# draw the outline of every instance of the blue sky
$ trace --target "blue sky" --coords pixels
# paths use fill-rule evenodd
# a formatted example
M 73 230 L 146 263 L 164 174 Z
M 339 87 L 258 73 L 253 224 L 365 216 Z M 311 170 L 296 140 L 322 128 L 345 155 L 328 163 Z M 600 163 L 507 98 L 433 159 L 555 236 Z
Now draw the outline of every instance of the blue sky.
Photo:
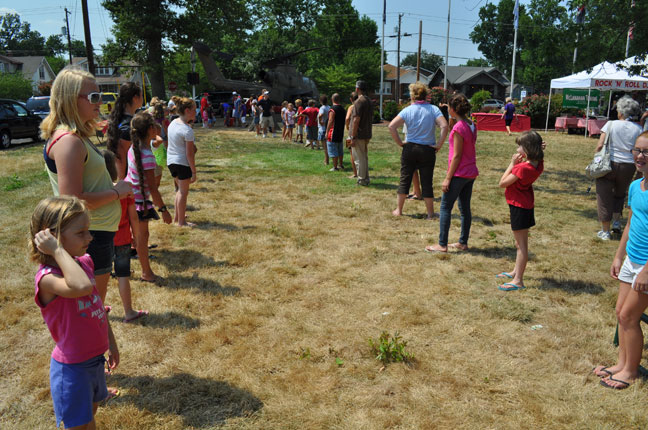
M 387 0 L 387 18 L 385 28 L 385 36 L 396 34 L 395 28 L 398 24 L 398 14 L 403 12 L 402 25 L 402 32 L 414 33 L 413 36 L 401 38 L 401 58 L 409 52 L 416 52 L 418 45 L 418 36 L 419 20 L 423 21 L 422 49 L 445 57 L 445 42 L 448 5 L 447 0 Z M 32 0 L 19 3 L 0 0 L 0 13 L 14 12 L 20 14 L 22 20 L 30 23 L 32 27 L 46 37 L 52 34 L 59 34 L 65 23 L 64 6 L 70 11 L 70 29 L 73 38 L 83 40 L 83 25 L 80 0 Z M 478 10 L 489 0 L 452 0 L 450 32 L 449 65 L 462 64 L 468 58 L 482 57 L 476 46 L 470 42 L 469 35 L 472 29 L 478 22 Z M 93 46 L 97 49 L 110 37 L 112 22 L 109 14 L 101 5 L 99 0 L 88 0 Z M 382 31 L 382 0 L 353 0 L 353 4 L 360 13 L 368 16 L 377 22 L 380 36 Z M 396 64 L 397 39 L 385 37 L 385 48 L 388 62 Z

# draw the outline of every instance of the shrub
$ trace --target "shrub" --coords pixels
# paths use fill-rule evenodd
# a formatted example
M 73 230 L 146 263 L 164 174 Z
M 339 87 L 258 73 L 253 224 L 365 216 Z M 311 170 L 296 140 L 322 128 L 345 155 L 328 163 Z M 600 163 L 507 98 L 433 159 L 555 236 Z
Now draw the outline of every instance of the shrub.
M 381 123 L 382 121 L 380 117 L 380 112 L 378 109 L 374 109 L 373 114 L 373 123 Z
M 523 114 L 529 116 L 531 121 L 531 127 L 536 128 L 544 128 L 546 121 L 548 98 L 548 96 L 543 94 L 541 95 L 533 94 L 517 104 L 516 109 L 516 114 Z M 556 116 L 559 116 L 562 110 L 562 94 L 554 94 L 552 97 L 549 115 L 549 124 L 554 124 Z
M 397 116 L 400 111 L 398 104 L 394 101 L 388 101 L 384 104 L 383 109 L 383 115 L 384 119 L 390 121 Z
M 51 82 L 45 82 L 41 83 L 38 87 L 39 94 L 42 96 L 50 96 L 53 81 L 49 81 Z
M 0 73 L 0 98 L 5 98 L 21 100 L 26 100 L 33 94 L 32 85 L 30 81 L 26 79 L 19 73 Z
M 481 110 L 483 104 L 487 99 L 491 98 L 491 92 L 484 90 L 480 90 L 473 94 L 472 98 L 469 100 L 472 106 L 473 112 L 477 112 Z
M 442 87 L 432 87 L 430 90 L 429 102 L 434 105 L 439 106 L 439 104 L 448 102 L 451 95 L 452 95 L 452 91 L 445 89 Z

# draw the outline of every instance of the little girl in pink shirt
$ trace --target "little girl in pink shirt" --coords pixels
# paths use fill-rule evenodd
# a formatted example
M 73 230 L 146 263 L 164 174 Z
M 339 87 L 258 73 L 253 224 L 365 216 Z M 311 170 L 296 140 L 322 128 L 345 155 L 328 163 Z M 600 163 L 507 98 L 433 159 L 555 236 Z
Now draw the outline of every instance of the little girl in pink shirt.
M 39 262 L 40 266 L 35 278 L 35 299 L 55 343 L 50 362 L 50 385 L 57 426 L 63 421 L 66 428 L 90 425 L 94 429 L 94 416 L 99 402 L 108 397 L 104 371 L 104 353 L 108 351 L 108 363 L 111 370 L 119 365 L 119 352 L 107 318 L 105 309 L 95 283 L 93 261 L 86 252 L 92 238 L 89 229 L 90 220 L 85 205 L 77 197 L 61 196 L 44 199 L 37 206 L 32 217 L 30 229 L 31 235 L 30 252 L 32 260 Z

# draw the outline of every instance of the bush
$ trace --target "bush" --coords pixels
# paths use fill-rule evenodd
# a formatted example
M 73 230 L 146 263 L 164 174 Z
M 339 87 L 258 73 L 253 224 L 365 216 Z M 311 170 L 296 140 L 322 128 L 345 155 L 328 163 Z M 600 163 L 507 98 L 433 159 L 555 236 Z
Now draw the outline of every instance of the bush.
M 516 114 L 523 114 L 529 116 L 531 121 L 531 127 L 536 128 L 544 128 L 546 121 L 548 99 L 548 95 L 541 95 L 533 94 L 517 104 L 516 109 Z M 562 94 L 554 94 L 552 97 L 549 115 L 549 124 L 554 124 L 556 116 L 559 116 L 562 110 Z
M 473 94 L 472 98 L 469 100 L 472 106 L 473 112 L 477 112 L 481 110 L 483 104 L 487 99 L 491 98 L 491 92 L 484 90 L 480 90 Z
M 439 104 L 448 102 L 451 95 L 452 95 L 452 91 L 445 89 L 442 87 L 432 87 L 429 92 L 430 93 L 429 102 L 434 105 L 439 106 Z
M 398 104 L 394 101 L 389 101 L 384 104 L 383 109 L 383 116 L 385 120 L 390 121 L 397 116 L 400 111 Z
M 45 82 L 41 83 L 38 87 L 39 94 L 42 96 L 50 96 L 52 87 L 53 81 L 49 81 L 51 82 Z
M 0 73 L 0 98 L 6 98 L 20 100 L 25 100 L 32 96 L 33 93 L 31 81 L 26 79 L 19 73 Z

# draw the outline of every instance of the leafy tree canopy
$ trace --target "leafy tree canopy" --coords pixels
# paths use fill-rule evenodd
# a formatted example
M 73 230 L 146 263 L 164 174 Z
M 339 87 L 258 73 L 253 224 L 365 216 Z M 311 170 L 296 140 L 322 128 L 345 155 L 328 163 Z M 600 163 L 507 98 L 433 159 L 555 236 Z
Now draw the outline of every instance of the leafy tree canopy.
M 8 14 L 0 15 L 0 52 L 12 51 L 17 55 L 21 56 L 36 55 L 45 55 L 44 44 L 45 46 L 45 40 L 39 32 L 31 30 L 31 25 L 27 22 L 22 22 L 19 15 L 10 13 Z
M 421 50 L 421 67 L 434 72 L 445 63 L 442 57 L 433 53 L 429 53 L 425 50 Z M 411 53 L 404 57 L 401 61 L 401 66 L 410 66 L 417 67 L 417 53 Z

